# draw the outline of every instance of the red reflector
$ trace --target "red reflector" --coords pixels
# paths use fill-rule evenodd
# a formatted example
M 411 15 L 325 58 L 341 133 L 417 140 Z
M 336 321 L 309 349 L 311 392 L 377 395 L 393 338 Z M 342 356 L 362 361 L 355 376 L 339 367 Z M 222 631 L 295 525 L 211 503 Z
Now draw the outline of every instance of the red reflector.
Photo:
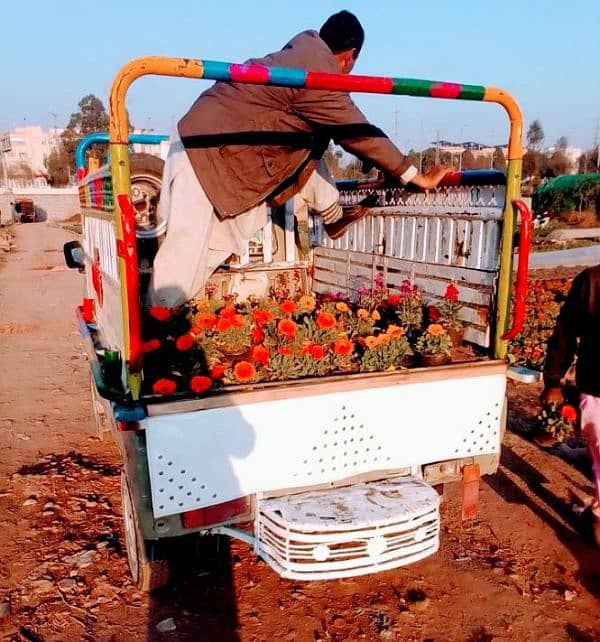
M 90 298 L 84 298 L 82 306 L 82 314 L 83 320 L 87 323 L 94 323 L 95 319 L 94 310 L 94 300 Z
M 250 497 L 247 496 L 223 503 L 182 513 L 182 520 L 184 528 L 194 528 L 208 526 L 223 523 L 237 516 L 250 512 L 251 506 Z
M 120 432 L 131 431 L 135 431 L 139 429 L 139 422 L 135 421 L 136 422 L 129 422 L 117 420 L 116 422 L 117 428 Z

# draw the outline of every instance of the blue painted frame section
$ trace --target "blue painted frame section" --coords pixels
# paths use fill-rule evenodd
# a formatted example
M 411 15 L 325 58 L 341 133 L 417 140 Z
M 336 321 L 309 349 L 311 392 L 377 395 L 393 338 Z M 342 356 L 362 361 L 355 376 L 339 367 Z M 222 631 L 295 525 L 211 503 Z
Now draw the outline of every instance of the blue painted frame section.
M 75 156 L 75 165 L 77 170 L 85 168 L 85 155 L 90 146 L 94 144 L 109 144 L 109 136 L 108 132 L 97 132 L 88 135 L 81 139 L 76 147 Z M 169 139 L 169 135 L 153 134 L 130 134 L 128 141 L 131 144 L 160 144 L 161 142 Z

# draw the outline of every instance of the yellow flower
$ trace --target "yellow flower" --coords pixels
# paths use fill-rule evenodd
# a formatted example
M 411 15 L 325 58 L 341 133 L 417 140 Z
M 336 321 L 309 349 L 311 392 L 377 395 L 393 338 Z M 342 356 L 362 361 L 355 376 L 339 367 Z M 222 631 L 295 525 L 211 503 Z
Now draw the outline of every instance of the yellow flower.
M 316 304 L 315 298 L 309 295 L 303 295 L 298 302 L 299 307 L 303 310 L 307 312 L 311 312 L 315 308 Z
M 367 318 L 370 316 L 369 315 L 368 311 L 362 308 L 357 311 L 357 317 L 362 320 Z
M 366 348 L 372 349 L 376 348 L 379 344 L 379 338 L 373 335 L 369 335 L 371 336 L 367 336 L 364 340 Z
M 337 302 L 335 306 L 336 310 L 341 313 L 345 313 L 349 312 L 349 308 L 347 304 L 343 302 Z
M 207 298 L 203 298 L 196 301 L 196 304 L 199 310 L 203 310 L 209 308 L 210 306 L 210 300 Z
M 373 311 L 371 314 L 371 318 L 375 321 L 377 321 L 381 319 L 381 317 L 378 311 L 377 310 L 373 310 Z
M 441 336 L 445 334 L 446 334 L 446 332 L 442 325 L 438 324 L 430 324 L 427 329 L 427 333 L 433 336 Z

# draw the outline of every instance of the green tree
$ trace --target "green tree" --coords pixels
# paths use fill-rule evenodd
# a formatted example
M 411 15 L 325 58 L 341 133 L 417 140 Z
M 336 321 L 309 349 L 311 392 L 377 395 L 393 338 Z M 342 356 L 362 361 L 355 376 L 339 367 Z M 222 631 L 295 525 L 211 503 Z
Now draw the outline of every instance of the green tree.
M 109 119 L 103 102 L 92 93 L 83 97 L 78 104 L 78 111 L 72 113 L 65 129 L 62 133 L 58 149 L 54 150 L 46 157 L 45 162 L 51 181 L 56 185 L 65 184 L 69 181 L 70 177 L 75 175 L 75 149 L 80 139 L 85 135 L 96 132 L 104 132 L 108 130 Z M 103 160 L 106 154 L 107 145 L 95 145 L 88 151 L 87 156 Z
M 466 149 L 462 154 L 462 158 L 461 163 L 463 170 L 471 170 L 476 168 L 476 159 L 473 153 L 470 149 Z
M 503 151 L 501 147 L 496 147 L 494 151 L 492 162 L 492 168 L 499 170 L 506 170 L 507 165 L 505 157 Z
M 535 119 L 530 125 L 527 134 L 528 147 L 532 149 L 537 151 L 541 145 L 545 137 L 543 129 L 539 120 Z

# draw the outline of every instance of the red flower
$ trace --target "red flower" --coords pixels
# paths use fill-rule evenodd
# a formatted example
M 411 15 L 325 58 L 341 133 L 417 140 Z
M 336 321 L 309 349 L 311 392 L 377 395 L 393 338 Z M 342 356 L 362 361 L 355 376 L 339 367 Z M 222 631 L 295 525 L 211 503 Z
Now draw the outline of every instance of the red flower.
M 269 350 L 262 345 L 255 345 L 252 350 L 252 360 L 253 360 L 267 367 L 270 358 L 270 354 Z
M 241 361 L 235 364 L 233 369 L 233 373 L 237 381 L 244 383 L 250 381 L 254 378 L 256 374 L 256 370 L 253 364 L 246 361 Z
M 334 343 L 334 352 L 338 355 L 342 356 L 346 356 L 351 354 L 353 350 L 353 342 L 346 338 L 339 338 Z
M 193 392 L 200 393 L 204 392 L 212 387 L 212 378 L 205 376 L 198 375 L 191 378 L 190 383 L 190 388 Z
M 279 333 L 289 339 L 293 339 L 295 337 L 297 328 L 297 324 L 293 321 L 289 319 L 283 319 L 278 322 L 277 328 Z
M 217 330 L 220 332 L 224 332 L 232 327 L 233 327 L 233 322 L 231 317 L 225 316 L 227 317 L 222 317 L 218 319 L 217 324 Z
M 217 322 L 217 317 L 211 313 L 203 312 L 199 313 L 196 319 L 197 326 L 200 328 L 207 329 L 213 328 Z
M 148 352 L 152 352 L 157 350 L 161 348 L 161 344 L 160 340 L 156 339 L 151 339 L 149 340 L 144 342 L 143 345 L 143 352 L 147 353 Z
M 447 286 L 446 291 L 444 297 L 446 300 L 453 301 L 458 301 L 459 291 L 455 286 L 451 283 Z
M 246 316 L 241 314 L 236 314 L 231 317 L 232 323 L 233 326 L 237 328 L 241 328 L 245 327 L 246 323 Z
M 259 326 L 255 326 L 257 327 L 252 328 L 251 334 L 253 342 L 257 343 L 261 343 L 264 340 L 265 336 L 263 331 L 261 327 Z
M 560 413 L 562 418 L 569 422 L 574 422 L 577 418 L 577 412 L 575 408 L 570 405 L 566 404 L 561 407 Z
M 309 348 L 309 353 L 312 358 L 316 360 L 321 359 L 325 356 L 325 347 L 321 345 L 312 344 Z
M 235 306 L 230 305 L 221 309 L 219 313 L 219 317 L 224 318 L 231 318 L 236 314 L 236 310 Z
M 274 316 L 269 310 L 261 309 L 255 309 L 251 312 L 256 323 L 260 326 L 264 325 L 266 323 L 274 320 Z
M 399 304 L 403 299 L 403 297 L 399 294 L 390 294 L 387 299 L 389 304 L 394 306 Z
M 215 380 L 221 379 L 224 375 L 226 369 L 224 365 L 220 364 L 215 364 L 217 365 L 214 365 L 211 371 L 211 377 L 214 381 Z
M 334 315 L 328 312 L 320 312 L 316 318 L 316 322 L 317 326 L 321 329 L 330 329 L 336 326 L 336 319 Z
M 429 305 L 428 307 L 427 305 L 427 316 L 429 321 L 433 323 L 439 320 L 441 315 L 440 311 L 437 307 L 433 305 Z
M 176 342 L 176 346 L 177 350 L 182 351 L 187 351 L 191 349 L 194 344 L 194 340 L 191 335 L 186 334 L 177 338 Z
M 288 299 L 280 303 L 280 307 L 281 311 L 287 314 L 292 314 L 296 311 L 297 307 L 297 304 L 292 300 Z
M 171 313 L 169 309 L 165 307 L 161 306 L 152 306 L 149 310 L 149 315 L 156 320 L 161 321 L 167 321 L 171 317 Z
M 161 395 L 168 395 L 174 393 L 176 389 L 176 382 L 170 379 L 162 378 L 155 381 L 152 387 L 153 393 Z
M 283 346 L 278 348 L 278 353 L 284 356 L 293 356 L 293 351 L 291 348 Z

